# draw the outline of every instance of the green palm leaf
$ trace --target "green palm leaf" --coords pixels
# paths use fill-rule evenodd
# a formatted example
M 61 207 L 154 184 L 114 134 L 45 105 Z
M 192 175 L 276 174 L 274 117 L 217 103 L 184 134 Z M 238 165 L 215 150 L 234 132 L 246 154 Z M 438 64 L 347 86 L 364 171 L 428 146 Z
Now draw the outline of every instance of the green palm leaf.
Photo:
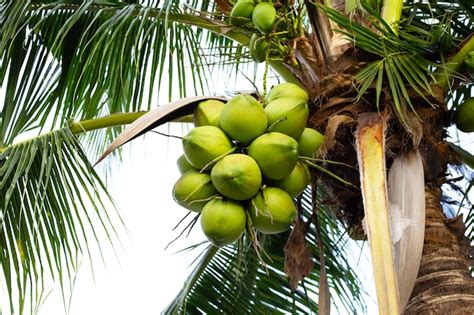
M 417 27 L 417 33 L 420 28 L 426 30 L 426 37 L 436 40 L 437 32 L 433 32 L 432 26 L 437 23 L 444 24 L 449 28 L 445 32 L 456 38 L 467 38 L 471 33 L 473 28 L 474 18 L 474 10 L 470 0 L 425 2 L 409 0 L 404 8 L 403 14 L 408 18 L 404 26 L 406 31 L 414 30 L 411 27 Z
M 3 107 L 3 123 L 0 127 L 1 141 L 10 145 L 20 133 L 39 127 L 46 128 L 56 128 L 63 125 L 69 119 L 83 120 L 111 113 L 135 111 L 148 108 L 163 91 L 173 98 L 172 90 L 181 97 L 189 93 L 202 94 L 206 87 L 212 64 L 232 66 L 228 61 L 238 46 L 248 40 L 248 36 L 230 27 L 217 16 L 202 16 L 199 12 L 188 9 L 185 15 L 179 1 L 168 1 L 163 4 L 147 1 L 142 4 L 114 3 L 102 1 L 81 1 L 74 4 L 63 1 L 16 1 L 1 3 L 2 22 L 0 44 L 0 84 L 8 90 Z M 104 145 L 117 135 L 117 131 L 109 131 L 100 138 Z M 207 53 L 210 57 L 223 55 L 228 57 L 208 60 L 203 50 L 204 45 L 208 47 Z M 234 40 L 209 35 L 209 31 L 222 34 Z M 197 8 L 201 8 L 202 2 L 192 2 Z M 87 137 L 97 141 L 97 133 Z M 195 26 L 203 29 L 197 32 Z
M 466 229 L 466 233 L 465 233 L 471 244 L 474 243 L 474 208 L 471 195 L 472 190 L 474 186 L 474 155 L 461 147 L 450 142 L 449 145 L 454 152 L 458 155 L 458 157 L 463 164 L 459 165 L 452 165 L 451 176 L 454 177 L 459 176 L 464 178 L 464 181 L 457 181 L 454 183 L 450 184 L 454 191 L 449 194 L 455 196 L 460 199 L 452 203 L 451 197 L 445 206 L 451 210 L 453 216 L 464 212 L 464 217 L 463 217 Z M 453 205 L 458 205 L 457 209 L 453 209 Z
M 261 265 L 259 258 L 250 244 L 245 240 L 234 246 L 229 246 L 219 249 L 211 246 L 206 249 L 181 291 L 164 312 L 168 314 L 184 313 L 188 314 L 201 313 L 213 313 L 219 311 L 226 313 L 232 313 L 239 309 L 239 313 L 260 314 L 288 313 L 297 314 L 317 312 L 317 299 L 319 283 L 319 260 L 317 260 L 313 272 L 309 275 L 295 292 L 291 292 L 288 277 L 283 273 L 285 258 L 283 249 L 289 233 L 273 235 L 267 235 L 262 238 L 263 248 L 269 259 L 264 258 L 267 264 L 267 269 Z M 353 270 L 346 261 L 347 254 L 345 241 L 347 237 L 336 218 L 325 209 L 319 215 L 322 231 L 323 244 L 330 289 L 333 295 L 333 302 L 336 307 L 343 305 L 346 311 L 353 313 L 364 310 L 360 288 L 360 284 Z M 306 218 L 312 214 L 309 188 L 304 194 L 302 203 Z M 313 253 L 318 253 L 318 247 L 315 233 L 309 232 L 307 238 Z
M 428 102 L 427 95 L 433 95 L 430 83 L 430 68 L 437 65 L 425 57 L 427 51 L 424 47 L 430 46 L 428 41 L 419 39 L 418 45 L 414 45 L 403 39 L 404 30 L 401 26 L 400 37 L 393 33 L 391 29 L 377 12 L 367 5 L 363 6 L 371 15 L 370 21 L 372 26 L 378 33 L 367 27 L 354 22 L 349 18 L 345 16 L 338 11 L 328 7 L 320 7 L 325 11 L 329 18 L 343 28 L 340 32 L 352 40 L 355 46 L 378 57 L 379 60 L 370 63 L 356 75 L 356 79 L 359 83 L 359 98 L 363 97 L 365 92 L 370 88 L 376 88 L 376 104 L 379 109 L 383 81 L 387 82 L 389 87 L 394 109 L 401 121 L 410 129 L 408 116 L 409 110 L 416 115 L 415 109 L 408 89 L 411 88 Z
M 33 308 L 41 302 L 45 280 L 51 279 L 59 282 L 66 294 L 67 286 L 75 275 L 81 255 L 91 255 L 91 249 L 96 248 L 100 251 L 99 238 L 105 236 L 113 244 L 116 239 L 116 233 L 113 223 L 120 223 L 121 219 L 116 212 L 110 210 L 114 206 L 101 181 L 88 161 L 75 136 L 67 128 L 55 131 L 9 147 L 0 152 L 0 246 L 1 250 L 0 259 L 2 286 L 6 287 L 10 302 L 10 311 L 13 312 L 18 304 L 20 314 L 24 312 L 25 300 L 31 305 L 30 313 L 34 312 Z M 15 296 L 20 299 L 15 303 Z

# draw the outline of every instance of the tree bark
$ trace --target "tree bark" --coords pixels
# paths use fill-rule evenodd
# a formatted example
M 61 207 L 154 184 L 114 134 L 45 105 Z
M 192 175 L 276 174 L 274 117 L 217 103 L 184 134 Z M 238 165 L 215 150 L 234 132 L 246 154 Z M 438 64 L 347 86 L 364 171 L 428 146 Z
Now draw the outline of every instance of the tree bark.
M 441 190 L 435 183 L 429 183 L 426 187 L 426 226 L 422 259 L 415 286 L 404 314 L 448 314 L 452 315 L 459 314 L 474 314 L 474 279 L 470 276 L 468 258 L 463 247 L 463 229 L 457 229 L 450 227 L 453 220 L 447 220 L 440 205 L 441 197 Z

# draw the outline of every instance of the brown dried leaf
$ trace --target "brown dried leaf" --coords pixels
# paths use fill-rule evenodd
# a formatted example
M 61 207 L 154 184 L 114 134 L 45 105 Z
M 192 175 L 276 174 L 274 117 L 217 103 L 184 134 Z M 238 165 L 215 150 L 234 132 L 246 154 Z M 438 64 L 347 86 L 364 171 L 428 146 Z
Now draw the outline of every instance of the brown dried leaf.
M 336 143 L 336 133 L 338 128 L 340 124 L 342 124 L 355 121 L 351 117 L 344 115 L 335 115 L 337 116 L 332 116 L 328 121 L 325 133 L 325 139 L 321 149 L 320 150 L 321 156 L 325 156 L 334 146 Z
M 285 246 L 285 271 L 290 279 L 290 286 L 292 290 L 296 290 L 298 286 L 298 282 L 310 273 L 313 268 L 314 264 L 312 253 L 310 247 L 306 244 L 305 237 L 309 226 L 297 219 L 295 225 L 291 233 Z
M 100 162 L 112 152 L 124 144 L 134 139 L 152 129 L 164 124 L 175 120 L 192 113 L 199 102 L 210 99 L 215 99 L 223 101 L 227 100 L 221 97 L 203 96 L 196 96 L 181 99 L 162 106 L 160 106 L 144 115 L 131 124 L 113 141 L 98 160 L 96 164 Z
M 226 13 L 231 11 L 232 10 L 232 6 L 230 2 L 226 0 L 216 0 L 216 4 L 219 10 L 220 10 Z
M 423 136 L 423 128 L 421 122 L 417 117 L 413 116 L 409 116 L 408 118 L 409 122 L 408 124 L 410 128 L 409 131 L 410 136 L 411 134 L 413 144 L 416 148 L 419 145 Z

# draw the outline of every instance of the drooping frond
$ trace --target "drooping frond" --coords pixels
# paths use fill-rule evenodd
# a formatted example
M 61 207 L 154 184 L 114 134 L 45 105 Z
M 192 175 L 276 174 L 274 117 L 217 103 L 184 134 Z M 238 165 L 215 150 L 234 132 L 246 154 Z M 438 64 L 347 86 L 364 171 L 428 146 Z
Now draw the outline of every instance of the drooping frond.
M 145 1 L 138 3 L 95 1 L 83 1 L 72 3 L 61 1 L 13 1 L 2 3 L 0 9 L 2 22 L 0 44 L 0 83 L 7 91 L 2 114 L 3 122 L 0 128 L 2 143 L 11 144 L 20 133 L 40 126 L 48 128 L 61 126 L 69 119 L 83 120 L 111 113 L 134 111 L 148 108 L 163 91 L 171 98 L 188 94 L 201 94 L 206 89 L 211 67 L 215 62 L 221 64 L 229 60 L 211 58 L 216 55 L 232 56 L 241 41 L 245 41 L 247 36 L 236 31 L 211 12 L 204 16 L 197 10 L 207 8 L 208 2 L 194 2 L 195 8 L 185 7 L 177 1 Z M 210 34 L 207 30 L 220 33 L 237 40 L 237 42 Z M 105 135 L 110 139 L 116 136 L 116 132 L 110 132 Z
M 99 240 L 109 239 L 112 244 L 117 240 L 115 226 L 119 227 L 121 220 L 115 211 L 114 206 L 102 183 L 87 159 L 77 140 L 69 129 L 61 129 L 0 150 L 0 264 L 1 268 L 0 277 L 1 286 L 6 288 L 10 301 L 9 309 L 12 313 L 19 304 L 19 313 L 22 314 L 25 301 L 33 307 L 28 313 L 33 313 L 33 308 L 41 302 L 45 281 L 52 280 L 59 282 L 66 295 L 72 279 L 75 275 L 82 255 L 88 255 L 95 249 L 100 251 Z
M 262 240 L 264 251 L 263 258 L 267 264 L 267 269 L 261 265 L 259 258 L 250 244 L 244 241 L 234 246 L 228 246 L 218 249 L 214 247 L 210 247 L 206 250 L 185 284 L 182 290 L 164 312 L 168 314 L 182 313 L 193 314 L 197 312 L 212 313 L 217 311 L 253 314 L 271 314 L 276 313 L 309 314 L 317 311 L 316 303 L 319 285 L 319 260 L 316 259 L 314 269 L 295 292 L 291 291 L 288 278 L 283 272 L 285 260 L 284 247 L 288 237 L 288 233 L 272 235 L 266 235 Z M 359 283 L 353 269 L 347 263 L 346 241 L 347 237 L 335 217 L 325 209 L 319 212 L 319 217 L 327 272 L 334 305 L 339 308 L 342 304 L 350 314 L 364 309 Z M 311 216 L 311 201 L 310 190 L 304 193 L 302 205 L 306 217 Z M 317 240 L 313 229 L 307 236 L 307 241 L 313 253 L 318 253 Z

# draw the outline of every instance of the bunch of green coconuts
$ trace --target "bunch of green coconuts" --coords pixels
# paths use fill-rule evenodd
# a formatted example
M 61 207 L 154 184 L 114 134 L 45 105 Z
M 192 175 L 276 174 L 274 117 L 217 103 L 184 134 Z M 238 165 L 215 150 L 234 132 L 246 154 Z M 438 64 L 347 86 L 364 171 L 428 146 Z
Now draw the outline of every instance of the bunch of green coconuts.
M 284 83 L 274 87 L 268 94 L 265 106 L 251 95 L 241 94 L 234 97 L 226 103 L 215 100 L 201 101 L 194 112 L 194 127 L 182 140 L 184 154 L 178 160 L 178 166 L 182 175 L 173 187 L 173 196 L 176 202 L 187 209 L 200 213 L 202 231 L 215 246 L 225 246 L 238 240 L 248 225 L 263 233 L 272 234 L 286 231 L 294 221 L 297 211 L 292 199 L 300 194 L 311 181 L 311 175 L 305 161 L 314 157 L 325 137 L 317 131 L 306 126 L 309 114 L 307 93 L 295 84 Z
M 250 0 L 238 0 L 234 6 L 230 14 L 230 23 L 235 26 L 242 26 L 251 20 L 253 24 L 261 34 L 253 34 L 250 40 L 249 47 L 252 58 L 257 62 L 263 62 L 266 58 L 266 54 L 268 47 L 268 43 L 262 35 L 270 33 L 273 29 L 277 15 L 276 9 L 272 3 L 268 2 L 262 2 Z

